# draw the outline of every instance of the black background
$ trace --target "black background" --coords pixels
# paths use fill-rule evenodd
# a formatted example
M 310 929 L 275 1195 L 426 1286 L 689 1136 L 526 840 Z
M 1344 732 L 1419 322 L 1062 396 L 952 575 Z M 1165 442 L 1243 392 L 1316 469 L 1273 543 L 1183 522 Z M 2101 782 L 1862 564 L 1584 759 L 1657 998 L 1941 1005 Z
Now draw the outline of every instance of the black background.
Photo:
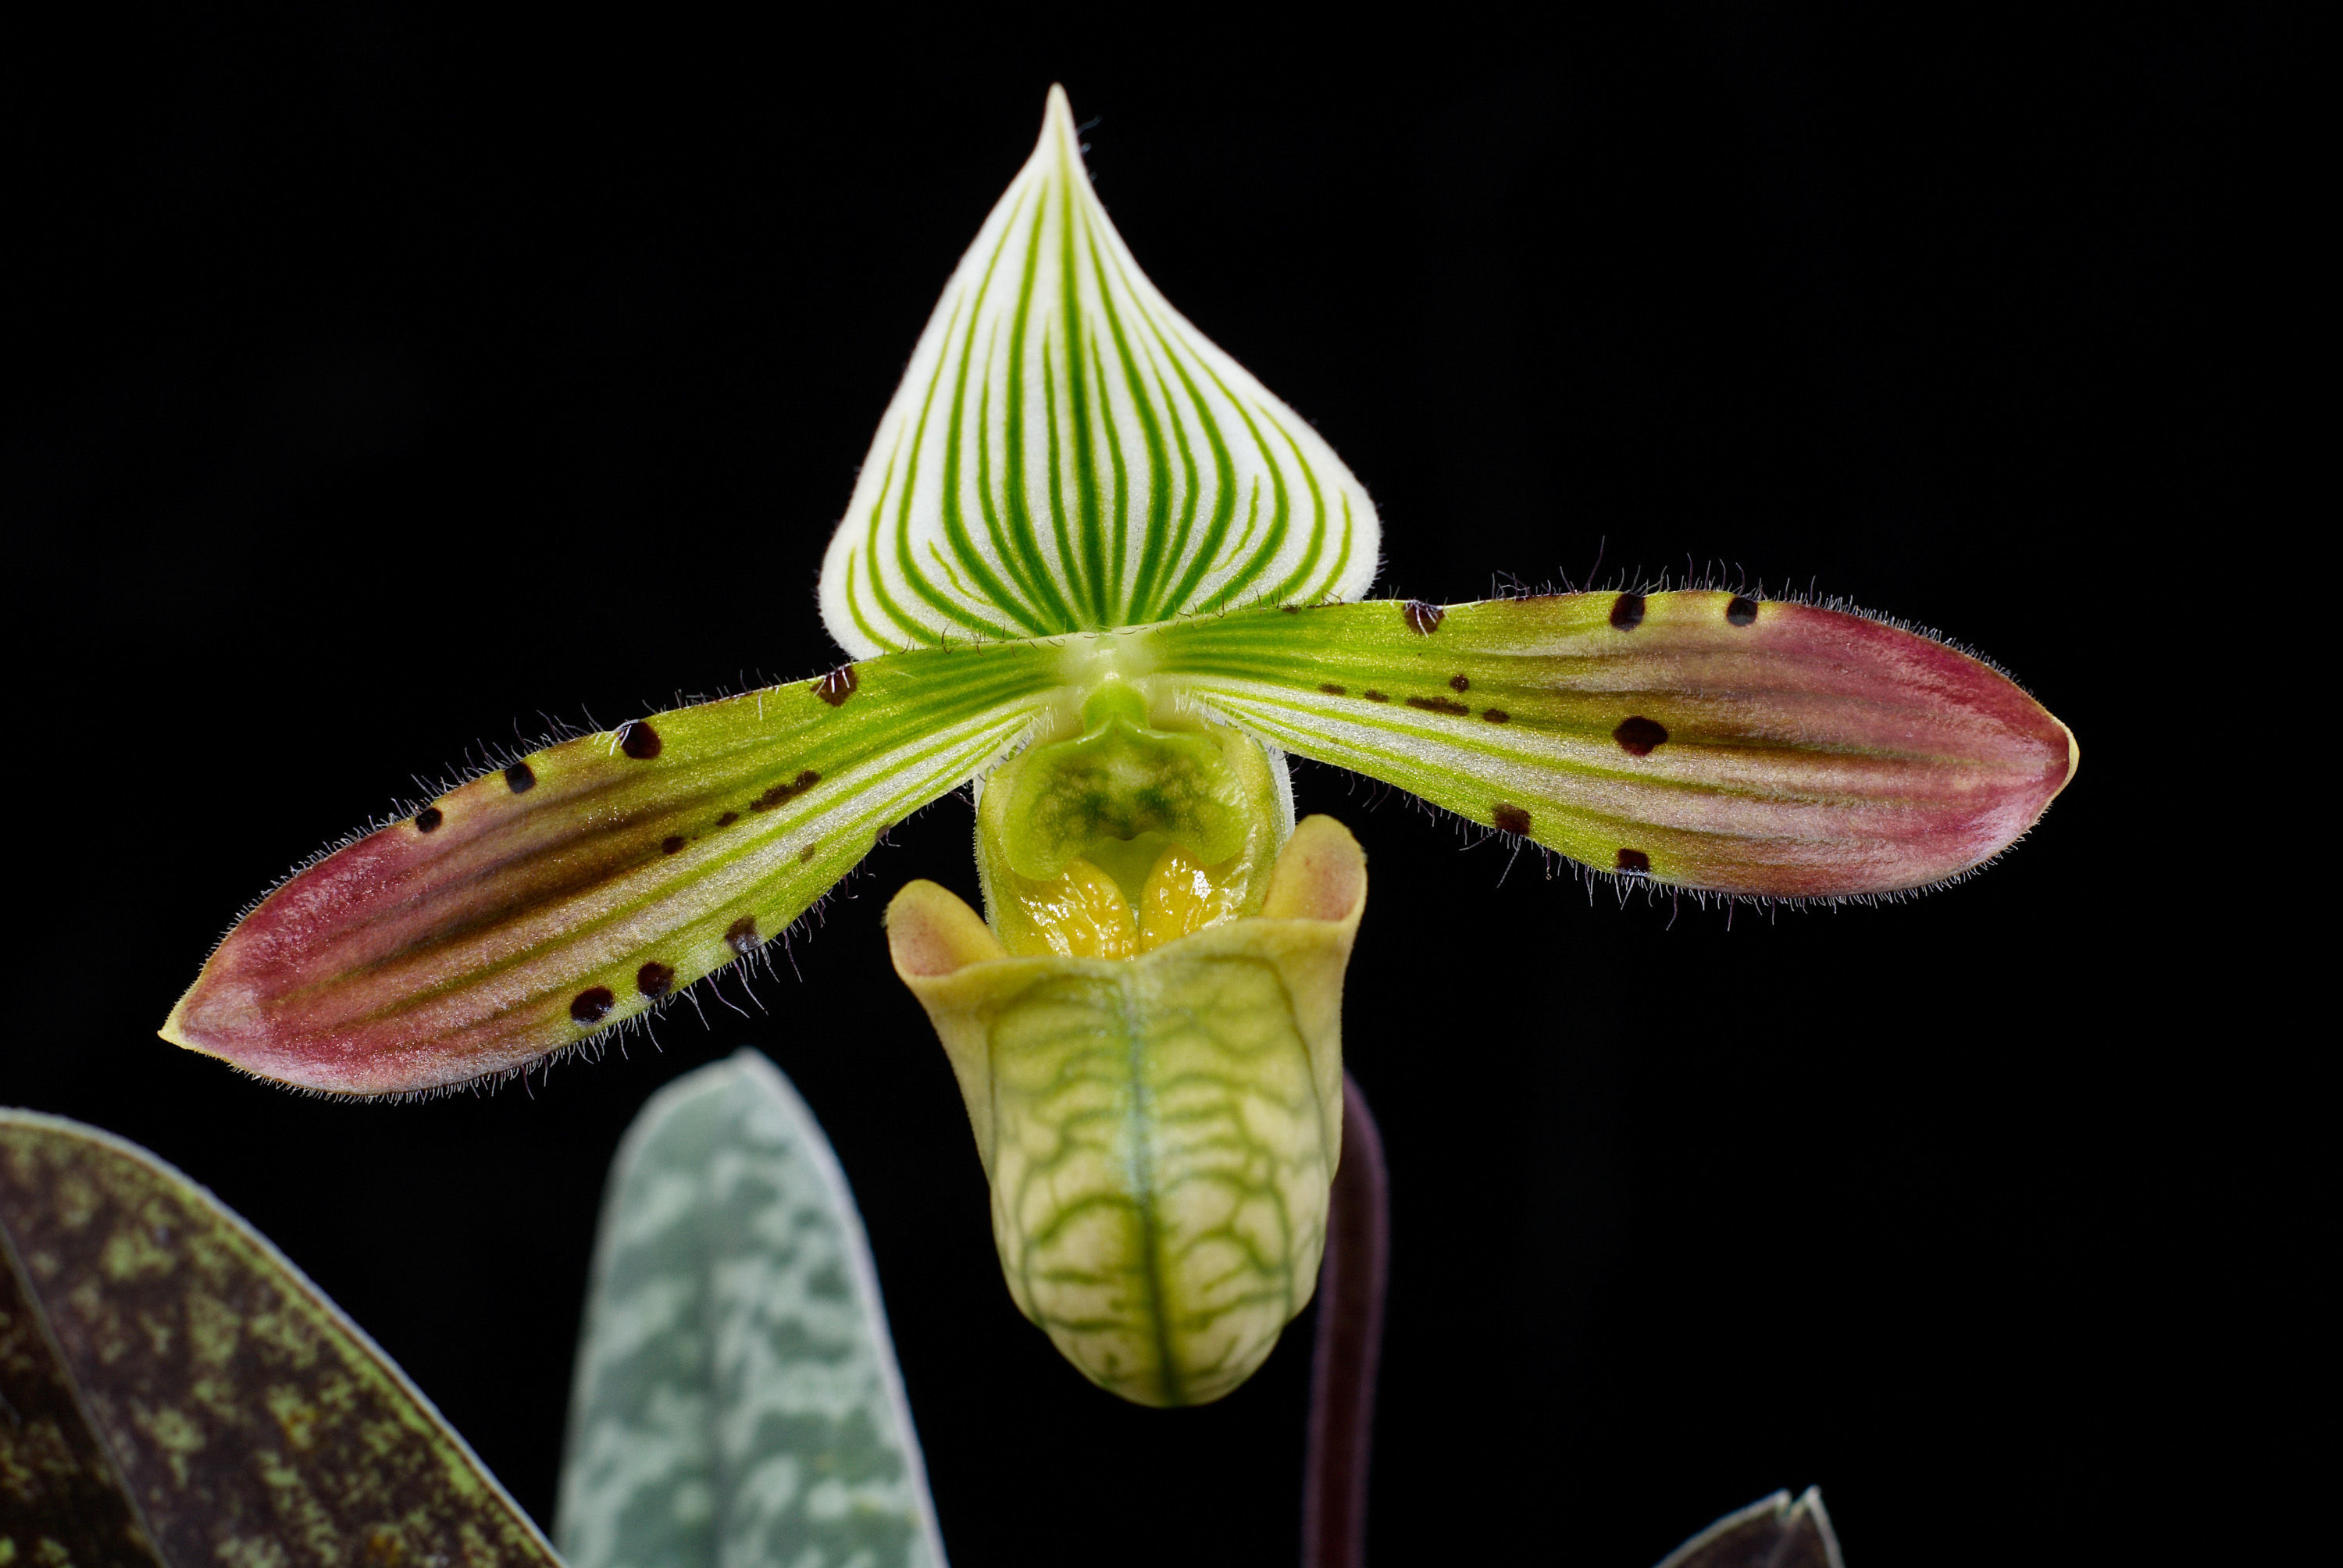
M 671 1015 L 652 1050 L 423 1106 L 297 1100 L 162 1044 L 152 1032 L 234 911 L 306 852 L 553 715 L 610 724 L 691 693 L 834 665 L 814 607 L 820 555 L 899 371 L 950 268 L 1029 149 L 1051 79 L 1069 86 L 1101 194 L 1142 266 L 1191 318 L 1317 424 L 1378 498 L 1389 592 L 1453 601 L 1520 579 L 1710 571 L 1849 596 L 1988 651 L 2078 731 L 2087 763 L 2037 831 L 1982 879 L 1894 908 L 1767 911 L 1619 901 L 1305 764 L 1299 797 L 1355 826 L 1375 879 L 1348 992 L 1348 1060 L 1380 1112 L 1393 1167 L 1395 1272 L 1373 1505 L 1379 1560 L 1647 1563 L 1710 1518 L 1778 1486 L 1824 1485 L 1853 1565 L 2193 1559 L 2268 1501 L 2218 1482 L 2231 1390 L 2268 1379 L 2265 1191 L 2294 1179 L 2283 1141 L 2236 1151 L 2283 1074 L 2237 1061 L 2198 1006 L 2222 977 L 2171 938 L 2219 914 L 2177 888 L 2167 700 L 2196 651 L 2157 630 L 2207 563 L 2250 561 L 2272 287 L 2260 258 L 2298 105 L 2279 85 L 2294 38 L 2252 15 L 2101 25 L 1681 6 L 1525 31 L 1456 16 L 1328 41 L 1246 15 L 1163 15 L 1169 45 L 1082 26 L 952 43 L 890 15 L 862 42 L 670 21 L 515 29 L 328 5 L 246 25 L 181 17 L 15 53 L 5 487 L 17 670 L 15 876 L 38 910 L 19 954 L 0 1098 L 85 1119 L 152 1146 L 250 1218 L 395 1354 L 530 1510 L 547 1518 L 601 1175 L 628 1117 L 661 1081 L 747 1043 L 772 1053 L 825 1120 L 865 1210 L 949 1547 L 961 1564 L 1292 1561 L 1310 1320 L 1251 1385 L 1207 1410 L 1142 1412 L 1090 1389 L 1015 1312 L 997 1275 L 974 1149 L 940 1050 L 888 967 L 879 913 L 913 874 L 975 893 L 962 799 L 904 824 L 755 1004 Z

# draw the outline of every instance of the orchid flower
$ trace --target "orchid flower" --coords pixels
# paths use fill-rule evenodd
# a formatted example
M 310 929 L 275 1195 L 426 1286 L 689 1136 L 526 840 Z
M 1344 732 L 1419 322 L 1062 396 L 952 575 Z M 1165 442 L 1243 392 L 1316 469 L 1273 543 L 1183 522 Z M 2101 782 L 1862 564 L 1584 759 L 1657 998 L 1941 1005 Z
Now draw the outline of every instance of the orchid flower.
M 905 887 L 888 911 L 895 966 L 929 1011 L 958 1077 L 991 1188 L 1000 1261 L 1017 1304 L 1095 1382 L 1134 1401 L 1166 1405 L 1215 1399 L 1247 1377 L 1313 1292 L 1342 1134 L 1341 982 L 1365 898 L 1364 856 L 1342 825 L 1293 815 L 1288 753 L 1356 771 L 1628 886 L 1789 901 L 1891 895 L 1963 879 L 2024 834 L 2076 771 L 2072 733 L 1992 665 L 1932 638 L 1847 610 L 1718 590 L 1563 592 L 1447 606 L 1370 597 L 1382 540 L 1368 492 L 1314 430 L 1173 309 L 1143 275 L 1090 187 L 1067 98 L 1051 91 L 1039 143 L 952 275 L 886 412 L 822 569 L 821 614 L 850 660 L 819 677 L 658 714 L 518 757 L 310 864 L 263 899 L 221 942 L 163 1034 L 257 1074 L 331 1095 L 411 1095 L 518 1071 L 667 1008 L 693 983 L 758 956 L 860 861 L 891 823 L 972 784 L 984 917 L 932 882 Z

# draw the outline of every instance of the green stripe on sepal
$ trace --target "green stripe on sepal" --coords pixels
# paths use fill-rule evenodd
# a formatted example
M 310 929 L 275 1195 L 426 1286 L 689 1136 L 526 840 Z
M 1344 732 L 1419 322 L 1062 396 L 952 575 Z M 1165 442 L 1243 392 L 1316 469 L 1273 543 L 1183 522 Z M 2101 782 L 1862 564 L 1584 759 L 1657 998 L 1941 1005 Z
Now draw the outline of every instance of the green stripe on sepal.
M 862 1563 L 870 1568 L 943 1568 L 943 1553 L 869 1249 L 853 1198 L 826 1137 L 787 1079 L 759 1053 L 748 1050 L 669 1084 L 639 1114 L 614 1161 L 600 1228 L 576 1378 L 556 1532 L 568 1568 L 726 1568 L 732 1564 Z
M 263 1075 L 327 1092 L 408 1093 L 510 1070 L 653 1009 L 697 980 L 759 950 L 861 859 L 881 831 L 987 768 L 1025 733 L 1056 679 L 1046 645 L 1007 644 L 911 652 L 669 713 L 548 748 L 443 795 L 417 816 L 371 834 L 303 870 L 264 900 L 225 940 L 165 1027 L 165 1037 Z
M 996 1244 L 1013 1300 L 1086 1377 L 1126 1399 L 1156 1406 L 1203 1403 L 1227 1394 L 1254 1372 L 1314 1291 L 1342 1130 L 1341 983 L 1366 896 L 1363 855 L 1341 824 L 1319 816 L 1301 822 L 1278 861 L 1259 916 L 1221 922 L 1131 960 L 1011 956 L 970 909 L 935 883 L 912 882 L 890 905 L 889 933 L 897 970 L 927 1010 L 956 1071 L 990 1185 Z
M 1922 887 L 1961 874 L 1998 853 L 2032 824 L 2072 776 L 2077 753 L 2070 732 L 2005 676 L 1946 644 L 1853 614 L 1716 591 L 1570 594 L 1444 607 L 1400 600 L 1193 618 L 1150 629 L 1127 655 L 1245 728 L 1295 753 L 1382 779 L 1482 824 L 1519 834 L 1600 869 L 1688 888 L 1774 897 L 1857 896 Z
M 549 1545 L 460 1438 L 383 1352 L 269 1243 L 196 1184 L 146 1150 L 93 1128 L 30 1111 L 0 1111 L 0 1383 L 9 1391 L 0 1449 L 0 1546 L 22 1543 L 0 1559 L 27 1568 L 52 1563 L 271 1564 L 277 1568 L 442 1564 L 448 1568 L 560 1568 Z M 57 1444 L 85 1414 L 104 1452 L 83 1450 L 78 1503 L 58 1539 L 38 1530 L 43 1491 L 59 1484 L 73 1449 Z M 69 1382 L 78 1411 L 26 1394 L 33 1360 L 50 1362 L 48 1386 Z M 91 1492 L 93 1462 L 112 1473 L 113 1503 Z M 76 1528 L 112 1527 L 79 1556 L 71 1552 Z
M 907 647 L 1099 629 L 1255 602 L 1321 602 L 1356 598 L 1375 571 L 1380 528 L 1365 490 L 1313 429 L 1172 309 L 1140 270 L 1090 187 L 1066 95 L 1053 87 L 1039 144 L 950 280 L 878 431 L 826 560 L 820 599 L 829 630 L 849 650 L 863 658 Z

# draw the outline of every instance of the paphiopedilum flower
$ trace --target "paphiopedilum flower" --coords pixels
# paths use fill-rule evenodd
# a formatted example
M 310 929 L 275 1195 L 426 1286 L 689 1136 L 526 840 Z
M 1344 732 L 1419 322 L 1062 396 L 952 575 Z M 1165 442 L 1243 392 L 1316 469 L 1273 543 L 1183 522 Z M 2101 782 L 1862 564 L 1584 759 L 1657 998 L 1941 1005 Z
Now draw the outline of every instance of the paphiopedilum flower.
M 1373 503 L 1324 441 L 1155 292 L 1091 194 L 1064 95 L 1052 92 L 1040 142 L 950 281 L 880 427 L 823 568 L 822 616 L 852 660 L 823 676 L 660 714 L 538 750 L 318 860 L 269 894 L 221 943 L 163 1032 L 254 1072 L 332 1094 L 406 1094 L 515 1071 L 647 1014 L 783 933 L 905 816 L 973 780 L 986 920 L 930 883 L 906 888 L 889 915 L 898 969 L 930 1010 L 968 1098 L 1011 1292 L 1091 1377 L 1150 1403 L 1210 1399 L 1242 1380 L 1312 1292 L 1341 1127 L 1339 983 L 1365 896 L 1363 857 L 1338 823 L 1294 824 L 1286 753 L 1358 770 L 1477 823 L 1638 885 L 1778 900 L 1900 893 L 1960 878 L 2003 850 L 2037 819 L 2076 769 L 2072 734 L 1992 666 L 1933 638 L 1837 608 L 1715 590 L 1572 592 L 1449 606 L 1368 598 L 1382 542 Z

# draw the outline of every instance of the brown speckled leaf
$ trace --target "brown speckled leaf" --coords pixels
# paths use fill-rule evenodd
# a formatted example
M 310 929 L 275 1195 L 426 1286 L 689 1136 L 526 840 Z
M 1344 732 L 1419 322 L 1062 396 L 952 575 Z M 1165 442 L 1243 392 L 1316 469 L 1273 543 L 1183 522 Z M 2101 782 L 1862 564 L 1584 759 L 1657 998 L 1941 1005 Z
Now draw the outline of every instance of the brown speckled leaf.
M 0 1231 L 0 1564 L 69 1563 L 79 1568 L 156 1568 L 157 1562 L 114 1470 L 78 1402 L 60 1353 L 47 1332 Z
M 558 1563 L 542 1536 L 397 1368 L 275 1249 L 195 1184 L 138 1147 L 77 1123 L 26 1111 L 0 1111 L 0 1223 L 35 1312 L 12 1312 L 6 1346 L 19 1349 L 26 1390 L 43 1387 L 35 1352 L 49 1355 L 71 1382 L 41 1408 L 68 1445 L 63 1415 L 86 1416 L 85 1443 L 52 1486 L 85 1488 L 111 1478 L 166 1568 L 468 1568 Z M 116 1546 L 90 1562 L 139 1562 L 116 1523 Z M 9 1398 L 15 1403 L 18 1360 L 10 1360 Z

